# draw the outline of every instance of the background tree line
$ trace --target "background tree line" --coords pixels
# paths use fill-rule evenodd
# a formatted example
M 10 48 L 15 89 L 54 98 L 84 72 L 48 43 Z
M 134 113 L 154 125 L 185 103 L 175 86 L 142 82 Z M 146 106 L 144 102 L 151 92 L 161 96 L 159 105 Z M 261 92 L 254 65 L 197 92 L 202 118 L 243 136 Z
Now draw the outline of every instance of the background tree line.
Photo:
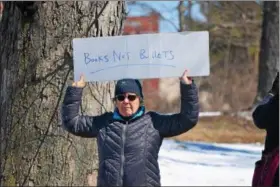
M 275 1 L 264 2 L 260 1 L 249 1 L 245 2 L 237 1 L 182 1 L 178 2 L 177 10 L 179 19 L 179 27 L 174 23 L 175 19 L 169 18 L 167 19 L 164 12 L 160 12 L 159 9 L 140 1 L 134 1 L 129 4 L 135 6 L 141 9 L 157 13 L 162 20 L 174 26 L 175 30 L 180 31 L 198 31 L 205 30 L 209 31 L 210 37 L 210 77 L 195 78 L 200 88 L 201 108 L 204 111 L 218 111 L 235 112 L 252 108 L 267 92 L 270 88 L 273 80 L 278 70 L 279 28 L 279 2 Z M 178 104 L 178 100 L 174 100 L 174 104 L 163 104 L 165 97 L 162 97 L 163 101 L 153 108 L 168 112 L 172 112 L 174 107 L 179 108 Z M 193 13 L 195 7 L 200 6 L 200 13 L 205 16 L 205 20 L 197 19 Z M 168 11 L 173 9 L 162 7 Z
M 32 185 L 94 185 L 95 174 L 98 167 L 95 140 L 90 141 L 72 136 L 67 133 L 61 128 L 60 107 L 66 86 L 73 80 L 72 39 L 80 37 L 96 37 L 121 35 L 124 21 L 126 16 L 126 6 L 124 2 L 117 1 L 75 2 L 33 2 L 3 2 L 4 8 L 0 23 L 0 104 L 0 149 L 0 186 Z M 212 98 L 212 103 L 229 103 L 237 108 L 241 106 L 251 106 L 265 94 L 270 87 L 275 74 L 278 68 L 279 52 L 279 1 L 266 1 L 262 3 L 250 2 L 227 2 L 217 1 L 205 2 L 181 1 L 178 5 L 180 27 L 178 31 L 193 30 L 209 30 L 210 36 L 211 72 L 209 77 L 198 79 L 199 90 L 216 93 Z M 90 114 L 99 114 L 112 108 L 111 100 L 114 86 L 114 82 L 105 83 L 90 83 L 85 90 L 81 111 Z M 202 23 L 192 18 L 189 13 L 195 3 L 199 3 L 208 22 Z M 258 82 L 258 87 L 254 87 L 253 82 Z M 232 93 L 237 93 L 234 97 Z

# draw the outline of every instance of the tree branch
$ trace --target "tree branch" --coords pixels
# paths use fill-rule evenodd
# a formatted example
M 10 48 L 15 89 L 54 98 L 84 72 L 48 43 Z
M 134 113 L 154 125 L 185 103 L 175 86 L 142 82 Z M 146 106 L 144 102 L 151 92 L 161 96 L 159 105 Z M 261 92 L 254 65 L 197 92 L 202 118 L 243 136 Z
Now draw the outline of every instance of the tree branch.
M 56 105 L 54 109 L 54 111 L 48 124 L 47 128 L 39 145 L 38 149 L 37 149 L 35 154 L 33 158 L 32 157 L 32 162 L 28 170 L 28 172 L 24 179 L 22 185 L 20 186 L 24 186 L 30 174 L 32 167 L 34 164 L 35 160 L 37 157 L 47 136 L 49 132 L 50 127 L 55 116 L 61 99 L 62 99 L 63 90 L 71 70 L 69 69 L 64 80 L 62 87 L 60 91 L 60 94 L 57 101 Z
M 105 4 L 100 11 L 93 21 L 91 23 L 87 29 L 84 35 L 87 37 L 89 36 L 89 33 L 93 26 L 94 25 L 97 23 L 99 18 L 109 3 L 109 1 L 106 1 Z

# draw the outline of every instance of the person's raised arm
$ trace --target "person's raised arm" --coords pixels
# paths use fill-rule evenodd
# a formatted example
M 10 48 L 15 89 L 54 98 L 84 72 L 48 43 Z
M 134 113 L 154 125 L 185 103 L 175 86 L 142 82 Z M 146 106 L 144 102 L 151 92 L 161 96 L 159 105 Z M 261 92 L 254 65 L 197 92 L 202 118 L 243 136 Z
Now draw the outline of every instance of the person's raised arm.
M 63 128 L 67 130 L 69 132 L 77 136 L 86 137 L 96 137 L 100 128 L 106 122 L 106 118 L 108 114 L 104 114 L 99 116 L 87 116 L 79 115 L 79 108 L 81 103 L 82 93 L 85 86 L 84 76 L 81 76 L 80 80 L 67 87 L 65 96 L 62 105 L 62 118 Z
M 181 109 L 180 113 L 168 115 L 163 115 L 156 113 L 152 112 L 151 114 L 153 122 L 155 127 L 163 137 L 169 137 L 178 135 L 183 133 L 186 132 L 191 129 L 197 124 L 198 120 L 199 112 L 199 108 L 198 91 L 196 86 L 193 80 L 187 76 L 187 71 L 185 71 L 182 76 L 180 82 L 181 104 Z

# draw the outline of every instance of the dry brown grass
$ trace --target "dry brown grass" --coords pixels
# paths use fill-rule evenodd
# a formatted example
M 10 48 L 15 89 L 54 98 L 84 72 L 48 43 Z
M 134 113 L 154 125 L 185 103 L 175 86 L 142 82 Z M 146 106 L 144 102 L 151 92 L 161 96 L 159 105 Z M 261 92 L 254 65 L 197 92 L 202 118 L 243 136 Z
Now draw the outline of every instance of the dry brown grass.
M 254 143 L 258 142 L 263 143 L 265 138 L 265 131 L 259 129 L 255 127 L 252 121 L 250 121 L 236 117 L 230 116 L 219 116 L 215 117 L 201 117 L 197 125 L 191 130 L 178 136 L 172 138 L 178 140 L 199 141 L 212 142 L 221 143 Z

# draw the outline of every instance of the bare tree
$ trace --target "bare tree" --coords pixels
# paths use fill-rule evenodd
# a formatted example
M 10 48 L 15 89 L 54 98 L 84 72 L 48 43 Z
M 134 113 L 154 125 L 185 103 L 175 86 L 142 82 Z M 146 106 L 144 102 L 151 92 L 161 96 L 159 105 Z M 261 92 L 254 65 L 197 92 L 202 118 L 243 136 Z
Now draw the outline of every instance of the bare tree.
M 179 20 L 179 25 L 173 28 L 179 27 L 177 31 L 201 31 L 205 30 L 209 31 L 210 63 L 210 76 L 206 77 L 196 77 L 196 82 L 199 87 L 201 96 L 201 111 L 207 110 L 238 111 L 250 107 L 254 99 L 257 85 L 256 81 L 258 74 L 258 69 L 259 39 L 261 35 L 261 20 L 262 22 L 261 5 L 255 1 L 238 2 L 216 1 L 178 1 L 177 9 Z M 163 112 L 174 112 L 178 107 L 178 100 L 175 100 L 167 106 L 157 101 L 158 105 L 154 108 Z M 137 5 L 143 9 L 157 11 L 163 17 L 164 8 L 160 8 L 160 1 L 156 9 L 144 3 L 134 2 L 133 5 Z M 205 19 L 199 19 L 191 14 L 191 10 L 197 6 L 199 4 L 201 13 Z M 169 91 L 170 87 L 166 86 L 162 86 L 162 93 L 165 88 L 167 94 L 171 95 Z M 173 82 L 174 87 L 177 87 L 175 78 Z M 166 94 L 161 98 L 166 102 Z M 180 95 L 178 91 L 178 95 L 173 94 L 174 98 Z M 239 90 L 237 95 L 235 90 Z M 173 19 L 168 20 L 172 22 Z
M 125 2 L 117 1 L 108 2 L 103 1 L 95 2 L 85 1 L 79 2 L 75 1 L 63 2 L 20 2 L 4 2 L 4 9 L 2 19 L 0 23 L 0 85 L 1 89 L 0 96 L 0 140 L 1 144 L 0 155 L 0 186 L 33 185 L 96 185 L 91 181 L 98 167 L 95 141 L 91 140 L 78 138 L 68 134 L 61 128 L 60 113 L 60 104 L 64 94 L 65 87 L 73 79 L 72 38 L 112 36 L 121 34 L 125 15 Z M 114 84 L 111 82 L 103 84 L 91 83 L 85 91 L 83 103 L 81 108 L 83 112 L 98 114 L 111 109 L 109 101 Z
M 210 35 L 209 42 L 210 51 L 211 73 L 209 77 L 200 79 L 200 93 L 206 95 L 204 99 L 209 106 L 205 105 L 205 109 L 210 110 L 219 110 L 232 112 L 242 110 L 251 106 L 255 96 L 258 60 L 257 56 L 259 52 L 259 40 L 261 33 L 261 21 L 262 17 L 260 4 L 259 4 L 254 1 L 238 2 L 220 1 L 211 1 L 207 2 L 201 1 L 200 4 L 202 12 L 206 18 L 207 21 L 202 24 L 194 24 L 195 28 L 193 29 L 204 30 L 208 30 Z M 204 104 L 202 104 L 202 111 L 204 107 Z M 236 94 L 236 90 L 238 90 L 238 94 Z
M 257 94 L 254 103 L 256 103 L 262 99 L 267 93 L 271 88 L 274 79 L 278 71 L 279 61 L 279 1 L 263 1 L 263 15 L 262 32 L 260 48 L 259 63 L 259 70 L 258 83 Z
M 206 77 L 197 77 L 196 82 L 199 87 L 201 96 L 201 110 L 239 111 L 250 106 L 254 99 L 256 86 L 257 68 L 258 59 L 256 57 L 259 52 L 259 40 L 261 28 L 261 5 L 253 1 L 243 2 L 209 1 L 180 1 L 178 7 L 180 31 L 188 30 L 193 31 L 200 31 L 205 30 L 209 31 L 210 63 L 210 76 Z M 200 10 L 206 19 L 198 20 L 191 16 L 191 10 L 196 4 L 200 4 Z M 235 90 L 239 90 L 237 95 Z
M 178 5 L 179 22 L 179 30 L 180 32 L 185 31 L 187 30 L 185 22 L 185 14 L 186 8 L 184 4 L 184 1 L 180 1 Z

